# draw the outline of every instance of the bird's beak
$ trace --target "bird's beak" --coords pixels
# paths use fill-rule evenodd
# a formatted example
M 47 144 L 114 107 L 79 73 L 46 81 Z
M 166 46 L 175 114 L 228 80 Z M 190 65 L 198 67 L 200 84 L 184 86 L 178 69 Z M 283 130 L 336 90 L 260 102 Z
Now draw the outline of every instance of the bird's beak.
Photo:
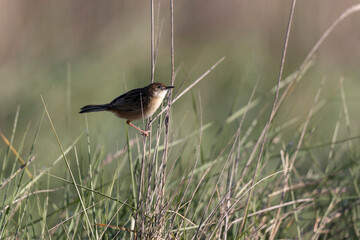
M 174 88 L 174 86 L 166 86 L 165 89 L 170 89 Z

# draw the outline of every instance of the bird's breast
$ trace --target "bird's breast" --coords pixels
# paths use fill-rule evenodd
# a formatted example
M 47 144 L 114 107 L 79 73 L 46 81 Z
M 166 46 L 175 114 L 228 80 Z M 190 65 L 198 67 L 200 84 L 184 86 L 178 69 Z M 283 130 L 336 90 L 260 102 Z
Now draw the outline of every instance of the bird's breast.
M 153 97 L 150 102 L 150 103 L 146 112 L 145 118 L 147 118 L 154 114 L 157 109 L 158 109 L 160 105 L 163 100 L 163 98 L 157 97 Z

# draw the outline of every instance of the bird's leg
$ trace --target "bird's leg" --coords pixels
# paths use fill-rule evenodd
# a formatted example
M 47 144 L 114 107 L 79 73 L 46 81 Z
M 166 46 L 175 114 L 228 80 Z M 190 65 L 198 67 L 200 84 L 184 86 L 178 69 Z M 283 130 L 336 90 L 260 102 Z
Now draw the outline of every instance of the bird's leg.
M 147 137 L 148 135 L 151 131 L 144 131 L 140 129 L 134 125 L 132 124 L 130 120 L 127 120 L 126 123 L 139 131 L 144 135 Z

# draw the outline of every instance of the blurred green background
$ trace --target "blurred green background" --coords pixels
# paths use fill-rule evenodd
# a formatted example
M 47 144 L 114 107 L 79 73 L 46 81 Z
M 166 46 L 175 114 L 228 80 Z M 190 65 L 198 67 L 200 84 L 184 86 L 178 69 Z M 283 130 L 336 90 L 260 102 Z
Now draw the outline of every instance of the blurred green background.
M 95 113 L 87 115 L 91 153 L 89 158 L 85 115 L 77 113 L 83 105 L 106 103 L 128 90 L 150 84 L 150 1 L 135 1 L 35 0 L 31 1 L 3 0 L 0 5 L 0 132 L 9 139 L 14 136 L 13 145 L 27 161 L 31 152 L 35 159 L 28 168 L 35 175 L 39 175 L 62 154 L 46 115 L 43 119 L 38 138 L 36 133 L 45 109 L 39 96 L 43 96 L 64 150 L 78 137 L 82 136 L 68 157 L 76 179 L 88 181 L 90 168 L 94 171 L 96 187 L 106 189 L 109 181 L 116 180 L 116 185 L 110 195 L 133 204 L 131 180 L 127 156 L 116 153 L 126 145 L 126 123 L 109 113 Z M 276 85 L 291 2 L 283 0 L 262 1 L 244 0 L 217 1 L 211 0 L 175 0 L 174 12 L 175 69 L 179 68 L 175 84 L 174 94 L 178 91 L 182 81 L 188 77 L 180 92 L 225 55 L 225 60 L 197 85 L 172 106 L 170 126 L 170 142 L 182 140 L 200 128 L 200 124 L 213 123 L 204 133 L 200 145 L 198 133 L 169 150 L 167 193 L 172 194 L 179 181 L 193 166 L 200 148 L 201 155 L 199 166 L 204 167 L 218 157 L 222 158 L 212 171 L 220 171 L 228 156 L 227 145 L 239 125 L 240 118 L 226 124 L 226 119 L 248 103 L 251 94 L 258 80 L 254 98 L 260 98 L 259 104 L 248 112 L 244 122 L 242 136 L 257 121 L 254 129 L 241 146 L 239 169 L 243 167 L 268 118 L 274 97 L 269 91 Z M 358 163 L 359 137 L 331 148 L 330 144 L 338 126 L 337 141 L 359 136 L 360 43 L 359 12 L 342 21 L 320 47 L 312 65 L 284 102 L 272 124 L 259 173 L 259 179 L 282 168 L 279 149 L 292 153 L 299 139 L 300 133 L 322 79 L 326 79 L 319 101 L 306 133 L 302 148 L 324 145 L 301 155 L 296 162 L 296 169 L 302 179 L 325 181 L 314 187 L 320 190 L 328 185 L 327 176 L 334 177 L 329 183 L 330 187 L 346 186 L 348 196 L 357 201 Z M 359 4 L 359 0 L 297 0 L 284 70 L 283 79 L 297 71 L 310 50 L 330 25 L 348 8 L 355 4 Z M 12 209 L 18 216 L 23 212 L 26 220 L 10 223 L 5 236 L 12 236 L 14 229 L 40 218 L 36 228 L 47 225 L 52 227 L 76 207 L 68 203 L 77 197 L 72 186 L 52 176 L 43 175 L 31 188 L 36 190 L 55 189 L 54 192 L 33 197 L 17 211 Z M 155 81 L 170 84 L 170 34 L 169 1 L 155 0 L 155 15 L 157 54 Z M 0 139 L 0 161 L 3 180 L 20 166 L 13 153 L 8 154 L 8 146 Z M 30 179 L 26 176 L 22 181 L 20 174 L 0 192 L 3 205 L 9 204 L 19 187 L 24 188 Z M 283 183 L 280 176 L 259 189 L 255 198 L 263 201 Z M 129 127 L 129 138 L 140 140 L 131 149 L 135 175 L 139 173 L 138 154 L 141 150 L 140 134 Z M 44 172 L 70 179 L 64 161 Z M 318 202 L 313 210 L 314 220 L 323 215 L 317 209 L 326 210 L 333 196 L 329 192 L 329 198 Z M 341 98 L 340 83 L 342 77 L 348 115 L 344 114 L 344 102 Z M 297 197 L 319 196 L 311 190 L 305 189 Z M 50 195 L 49 208 L 36 206 Z M 344 221 L 338 227 L 347 230 L 348 216 L 344 215 Z M 19 115 L 15 134 L 12 134 L 17 108 Z M 127 222 L 128 208 L 117 218 Z M 200 193 L 193 202 L 209 201 Z M 306 232 L 312 233 L 312 224 L 303 226 Z M 43 219 L 42 211 L 53 215 Z M 243 178 L 252 178 L 252 170 Z M 267 203 L 261 203 L 259 208 L 269 207 Z M 142 121 L 134 122 L 143 129 Z M 97 210 L 106 212 L 102 204 Z M 277 132 L 277 127 L 289 126 Z M 158 124 L 156 121 L 153 127 L 153 134 Z M 349 117 L 350 126 L 345 119 L 345 115 Z M 32 235 L 40 236 L 38 229 Z M 211 191 L 211 186 L 201 186 Z M 206 182 L 211 184 L 213 179 L 209 178 Z M 56 211 L 64 206 L 64 212 Z M 359 222 L 357 210 L 355 222 Z M 329 155 L 332 149 L 335 157 Z M 78 158 L 80 167 L 75 164 Z M 277 202 L 277 198 L 269 204 Z
M 85 116 L 78 114 L 80 107 L 87 104 L 108 102 L 127 90 L 147 85 L 150 81 L 150 1 L 69 1 L 30 1 L 9 0 L 0 2 L 0 131 L 10 139 L 17 106 L 21 107 L 14 145 L 18 146 L 27 127 L 30 126 L 28 135 L 29 141 L 25 142 L 24 152 L 28 152 L 43 111 L 40 95 L 44 97 L 62 143 L 66 146 L 85 130 Z M 203 123 L 214 122 L 220 127 L 207 132 L 206 137 L 232 133 L 237 128 L 238 120 L 223 128 L 225 119 L 235 111 L 246 105 L 257 80 L 259 81 L 255 96 L 263 96 L 276 84 L 291 1 L 264 1 L 236 0 L 228 1 L 198 0 L 175 1 L 174 11 L 175 47 L 175 67 L 182 66 L 177 77 L 175 86 L 179 87 L 180 83 L 191 72 L 189 79 L 185 83 L 185 87 L 202 74 L 214 63 L 224 56 L 226 60 L 192 90 L 174 104 L 172 114 L 172 131 L 181 136 L 186 136 L 198 128 L 200 95 L 203 115 Z M 340 24 L 320 48 L 316 55 L 315 63 L 283 106 L 276 122 L 277 126 L 295 116 L 305 119 L 322 78 L 326 78 L 322 99 L 327 100 L 326 105 L 315 118 L 316 134 L 314 141 L 329 142 L 342 107 L 339 91 L 339 78 L 343 77 L 353 136 L 358 134 L 360 74 L 360 14 L 355 14 Z M 284 72 L 284 78 L 297 70 L 307 54 L 322 34 L 345 9 L 359 2 L 355 0 L 332 1 L 326 0 L 304 0 L 297 3 Z M 105 153 L 114 153 L 125 144 L 125 123 L 109 113 L 95 113 L 87 116 L 92 145 L 105 147 Z M 168 1 L 156 1 L 155 18 L 157 37 L 159 44 L 155 75 L 155 81 L 170 83 L 170 26 Z M 45 118 L 34 153 L 37 155 L 36 164 L 49 164 L 60 152 L 47 120 Z M 262 105 L 249 112 L 246 122 L 247 127 L 265 105 L 269 103 L 261 119 L 265 122 L 274 96 L 269 95 Z M 285 144 L 292 141 L 293 129 L 282 140 Z M 138 133 L 130 129 L 130 136 L 134 137 Z M 345 130 L 339 139 L 348 137 Z M 1 141 L 0 148 L 5 149 L 6 145 Z M 85 137 L 82 145 L 86 148 Z

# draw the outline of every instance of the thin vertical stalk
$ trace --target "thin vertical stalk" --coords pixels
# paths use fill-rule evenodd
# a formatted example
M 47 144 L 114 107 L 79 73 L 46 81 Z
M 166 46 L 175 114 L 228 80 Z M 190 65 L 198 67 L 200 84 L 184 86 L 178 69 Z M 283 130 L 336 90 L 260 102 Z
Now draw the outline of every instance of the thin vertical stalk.
M 173 0 L 170 0 L 170 8 L 171 26 L 171 86 L 175 85 L 174 84 L 175 79 L 174 58 L 174 21 L 173 4 Z M 169 96 L 171 97 L 171 91 Z M 169 102 L 170 104 L 170 101 Z
M 154 81 L 155 62 L 155 41 L 154 18 L 154 0 L 152 0 L 150 1 L 151 7 L 150 5 L 151 11 L 151 83 L 155 82 Z
M 293 0 L 292 3 L 289 18 L 285 37 L 283 51 L 282 55 L 280 68 L 279 73 L 277 84 L 276 92 L 272 107 L 271 114 L 270 112 L 269 118 L 265 127 L 264 135 L 261 146 L 252 181 L 252 185 L 256 180 L 256 178 L 262 156 L 264 149 L 268 131 L 270 127 L 270 124 L 275 116 L 277 103 L 279 95 L 280 85 L 282 77 L 285 62 L 288 44 L 293 17 L 296 3 L 296 0 Z M 245 216 L 248 214 L 250 200 L 252 195 L 252 194 L 253 187 L 249 193 L 245 210 Z M 240 234 L 244 228 L 245 224 L 247 218 L 245 217 L 244 217 L 241 225 L 239 231 Z M 272 236 L 273 232 L 269 235 Z
M 162 203 L 164 200 L 165 188 L 166 172 L 166 168 L 168 153 L 169 133 L 170 111 L 172 94 L 171 90 L 168 97 L 168 106 L 165 118 L 164 117 L 165 125 L 165 130 L 164 145 L 165 147 L 163 155 L 162 172 L 162 186 L 161 184 L 162 190 L 161 188 L 162 194 Z M 174 23 L 173 4 L 173 0 L 170 0 L 170 32 L 171 44 L 170 48 L 171 52 L 171 84 L 169 85 L 173 86 L 174 84 L 175 79 L 174 64 Z
M 164 220 L 165 222 L 164 214 L 165 194 L 166 170 L 169 147 L 169 132 L 170 110 L 172 94 L 170 90 L 167 103 L 167 108 L 164 120 L 165 129 L 164 138 L 164 148 L 161 165 L 160 165 L 158 178 L 160 182 L 156 197 L 157 201 L 155 209 L 156 217 L 156 223 L 158 226 L 154 237 L 159 237 L 159 233 L 164 229 Z M 170 48 L 171 54 L 171 84 L 173 87 L 175 77 L 174 66 L 174 27 L 173 4 L 173 0 L 170 0 L 170 36 L 171 44 Z

